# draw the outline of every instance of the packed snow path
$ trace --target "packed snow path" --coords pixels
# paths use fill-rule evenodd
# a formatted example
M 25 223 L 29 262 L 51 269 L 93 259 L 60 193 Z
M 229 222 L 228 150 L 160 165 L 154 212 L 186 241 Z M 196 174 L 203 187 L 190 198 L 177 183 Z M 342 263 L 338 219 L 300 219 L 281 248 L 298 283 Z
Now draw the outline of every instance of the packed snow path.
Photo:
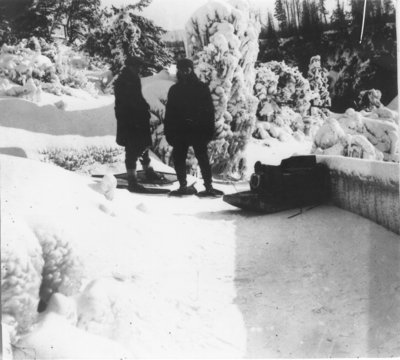
M 189 199 L 181 201 L 183 212 L 178 212 L 182 219 L 192 216 L 205 222 L 199 230 L 208 228 L 210 222 L 235 232 L 233 237 L 205 238 L 203 245 L 210 253 L 206 258 L 213 259 L 214 243 L 222 241 L 224 246 L 230 250 L 224 257 L 234 255 L 234 284 L 236 295 L 232 300 L 238 307 L 242 315 L 247 340 L 244 356 L 252 358 L 274 358 L 379 357 L 400 356 L 400 345 L 398 338 L 400 327 L 400 241 L 398 236 L 361 217 L 331 206 L 320 206 L 293 217 L 298 211 L 294 210 L 268 215 L 244 213 L 216 200 L 202 201 L 195 209 Z M 199 273 L 207 272 L 215 265 L 207 264 Z M 157 203 L 152 201 L 149 207 L 158 207 Z M 181 215 L 193 211 L 192 215 Z
M 78 300 L 78 327 L 93 334 L 106 337 L 128 348 L 131 354 L 140 357 L 201 357 L 271 357 L 276 358 L 398 356 L 400 352 L 398 337 L 400 326 L 399 306 L 400 294 L 400 244 L 398 236 L 363 218 L 331 206 L 320 206 L 295 217 L 297 209 L 267 216 L 245 213 L 218 200 L 200 199 L 193 197 L 180 199 L 132 194 L 124 190 L 117 190 L 113 201 L 109 202 L 97 191 L 91 179 L 36 161 L 0 156 L 2 189 L 2 248 L 8 246 L 14 230 L 22 237 L 21 224 L 27 224 L 40 241 L 68 241 L 74 252 L 83 262 L 82 285 L 91 284 Z M 56 322 L 54 316 L 44 319 L 26 346 L 35 347 L 38 357 L 62 357 L 73 358 L 90 352 L 80 333 L 65 334 L 66 325 Z M 82 340 L 73 347 L 65 346 L 65 337 Z M 233 192 L 233 186 L 225 186 L 224 191 Z

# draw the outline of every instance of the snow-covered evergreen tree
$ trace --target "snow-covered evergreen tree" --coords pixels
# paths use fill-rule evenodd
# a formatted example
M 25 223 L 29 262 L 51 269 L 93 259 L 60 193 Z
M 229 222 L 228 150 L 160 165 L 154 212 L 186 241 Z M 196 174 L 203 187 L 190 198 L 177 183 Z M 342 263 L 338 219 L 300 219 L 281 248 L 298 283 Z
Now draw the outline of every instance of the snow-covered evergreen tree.
M 258 101 L 252 92 L 255 79 L 255 72 L 254 67 L 258 53 L 258 37 L 260 26 L 247 1 L 243 0 L 232 0 L 228 1 L 212 0 L 195 12 L 186 26 L 186 54 L 194 60 L 197 74 L 201 80 L 209 85 L 212 95 L 216 112 L 216 137 L 210 146 L 210 154 L 213 172 L 222 176 L 226 176 L 234 174 L 241 175 L 245 165 L 242 154 L 254 128 Z
M 114 18 L 109 29 L 110 33 L 110 37 L 108 41 L 108 46 L 111 51 L 111 69 L 115 72 L 123 66 L 126 56 L 133 55 L 138 53 L 138 43 L 141 36 L 141 30 L 134 22 L 133 24 L 131 17 L 133 10 L 126 7 L 125 8 L 121 8 Z
M 115 7 L 104 9 L 101 18 L 102 26 L 89 35 L 84 47 L 92 57 L 96 55 L 111 63 L 111 68 L 113 73 L 117 73 L 121 68 L 127 55 L 133 55 L 141 57 L 153 65 L 154 69 L 161 68 L 172 61 L 172 57 L 162 40 L 161 37 L 165 32 L 162 28 L 157 26 L 151 21 L 137 14 L 141 10 L 151 2 L 148 0 L 141 0 L 137 4 L 125 6 L 119 8 Z M 150 75 L 151 72 L 146 72 L 141 75 Z
M 310 59 L 308 74 L 308 79 L 310 86 L 312 92 L 313 90 L 313 97 L 311 101 L 311 110 L 312 114 L 327 114 L 326 109 L 331 106 L 331 100 L 330 95 L 328 89 L 328 73 L 326 69 L 321 66 L 321 59 L 318 54 Z M 317 111 L 319 109 L 322 111 Z

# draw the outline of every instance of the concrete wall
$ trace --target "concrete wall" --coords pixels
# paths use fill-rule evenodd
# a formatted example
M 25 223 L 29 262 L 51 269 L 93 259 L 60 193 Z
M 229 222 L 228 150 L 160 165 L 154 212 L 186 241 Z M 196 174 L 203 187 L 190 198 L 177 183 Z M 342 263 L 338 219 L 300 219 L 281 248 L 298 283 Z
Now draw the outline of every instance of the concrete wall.
M 367 218 L 400 235 L 400 208 L 399 183 L 400 169 L 398 163 L 391 163 L 339 157 L 335 156 L 318 156 L 318 162 L 324 163 L 330 168 L 331 180 L 331 198 L 333 203 L 337 206 Z

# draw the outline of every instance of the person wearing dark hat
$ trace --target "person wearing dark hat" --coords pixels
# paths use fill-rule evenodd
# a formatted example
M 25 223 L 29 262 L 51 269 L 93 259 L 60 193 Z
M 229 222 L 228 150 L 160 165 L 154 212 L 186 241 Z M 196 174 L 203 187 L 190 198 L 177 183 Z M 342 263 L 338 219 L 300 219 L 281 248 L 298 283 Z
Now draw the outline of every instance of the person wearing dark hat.
M 209 161 L 207 148 L 208 144 L 212 139 L 215 131 L 215 113 L 210 91 L 207 85 L 200 81 L 194 72 L 193 62 L 188 59 L 182 59 L 177 62 L 177 83 L 172 86 L 169 90 L 164 123 L 164 131 L 167 141 L 173 148 L 172 155 L 175 169 L 180 186 L 178 190 L 171 192 L 171 195 L 192 195 L 198 193 L 194 187 L 188 187 L 186 177 L 186 160 L 189 146 L 192 146 L 199 164 L 204 183 L 205 191 L 201 195 L 210 196 L 222 196 L 223 192 L 213 188 L 211 168 Z
M 114 84 L 115 104 L 115 114 L 117 121 L 117 130 L 116 141 L 118 145 L 125 147 L 125 163 L 127 171 L 129 188 L 129 191 L 145 193 L 147 189 L 139 184 L 137 179 L 136 166 L 137 161 L 139 158 L 147 178 L 153 179 L 157 179 L 159 176 L 150 165 L 150 158 L 148 153 L 148 149 L 152 144 L 150 128 L 150 108 L 143 96 L 141 86 L 141 81 L 139 75 L 140 68 L 144 63 L 140 58 L 134 57 L 128 57 L 125 62 L 125 66 Z

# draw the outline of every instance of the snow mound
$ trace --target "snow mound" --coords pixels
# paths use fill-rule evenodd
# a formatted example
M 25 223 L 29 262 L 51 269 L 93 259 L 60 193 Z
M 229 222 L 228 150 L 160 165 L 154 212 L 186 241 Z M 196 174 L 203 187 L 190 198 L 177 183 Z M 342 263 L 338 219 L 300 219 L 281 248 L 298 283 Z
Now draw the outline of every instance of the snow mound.
M 399 161 L 399 136 L 398 113 L 389 109 L 383 107 L 367 112 L 357 112 L 353 109 L 349 109 L 343 114 L 337 114 L 331 113 L 329 119 L 324 123 L 315 136 L 314 141 L 313 152 L 320 154 L 339 155 L 374 160 Z
M 53 359 L 57 358 L 72 359 L 124 359 L 131 358 L 129 352 L 117 343 L 109 339 L 86 332 L 70 324 L 70 320 L 52 309 L 41 314 L 32 332 L 21 339 L 17 346 L 16 357 L 23 356 L 31 356 L 42 359 Z

